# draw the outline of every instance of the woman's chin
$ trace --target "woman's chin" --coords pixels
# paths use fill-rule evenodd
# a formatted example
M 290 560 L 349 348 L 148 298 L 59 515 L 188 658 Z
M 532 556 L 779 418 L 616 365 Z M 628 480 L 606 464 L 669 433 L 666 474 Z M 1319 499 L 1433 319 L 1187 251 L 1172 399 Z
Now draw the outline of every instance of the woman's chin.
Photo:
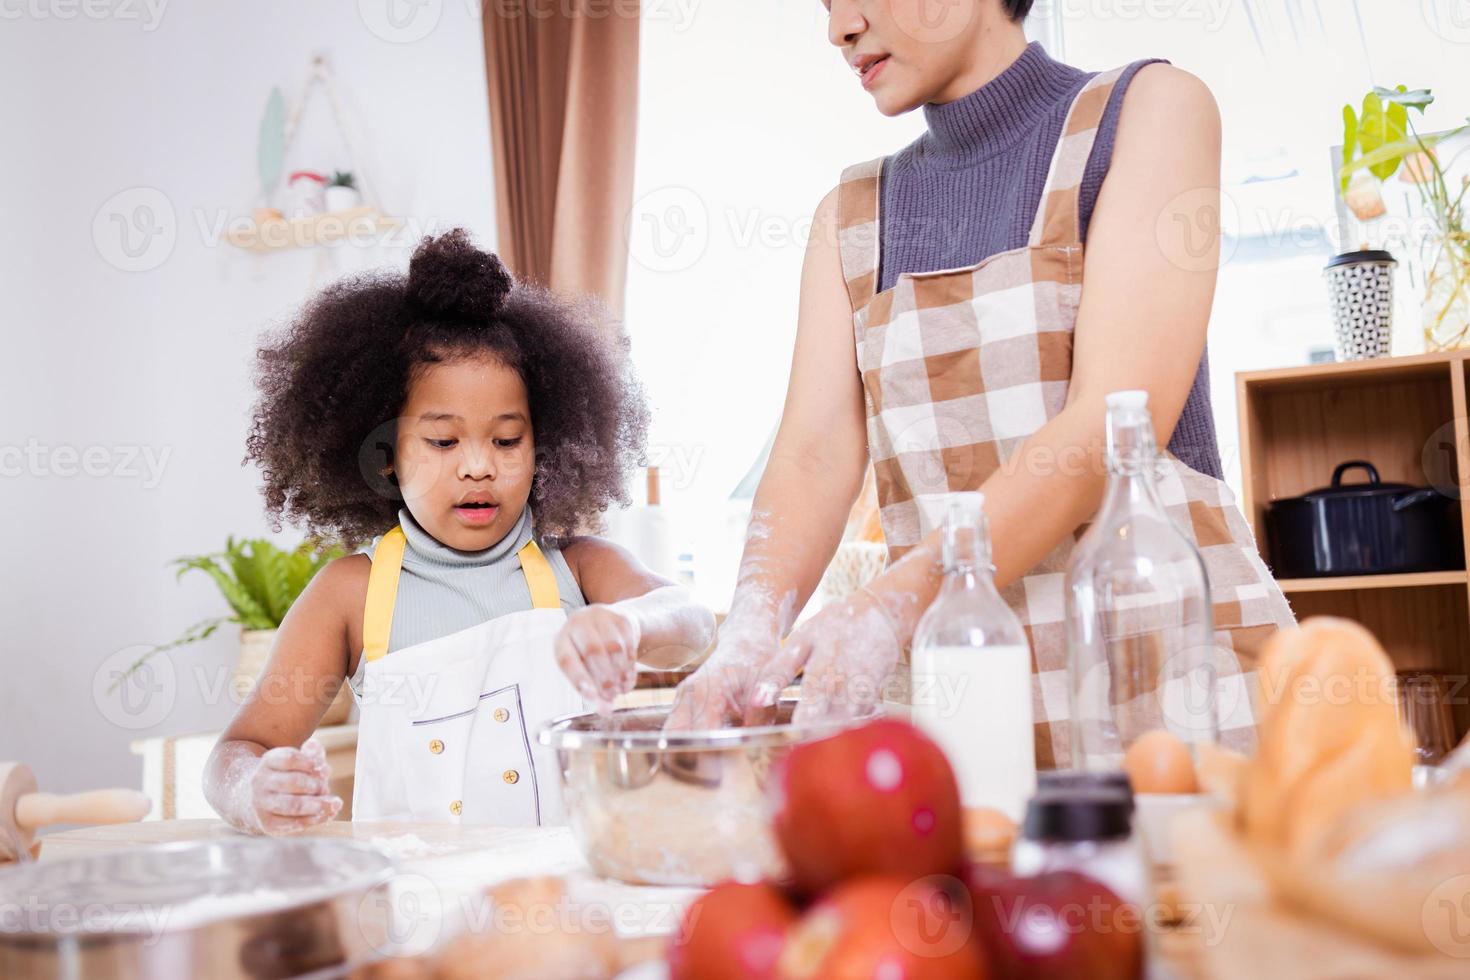
M 875 105 L 879 112 L 886 117 L 894 117 L 902 115 L 915 109 L 922 105 L 925 99 L 912 93 L 885 88 L 872 92 Z

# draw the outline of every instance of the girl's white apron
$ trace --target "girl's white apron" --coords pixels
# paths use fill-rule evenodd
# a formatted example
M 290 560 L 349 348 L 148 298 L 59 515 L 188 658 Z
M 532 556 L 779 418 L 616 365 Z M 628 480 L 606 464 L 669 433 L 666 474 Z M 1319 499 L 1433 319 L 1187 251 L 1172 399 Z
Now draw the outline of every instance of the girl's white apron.
M 383 536 L 374 554 L 364 615 L 364 668 L 360 688 L 354 690 L 360 708 L 353 802 L 353 820 L 428 820 L 512 826 L 535 826 L 565 822 L 554 754 L 535 743 L 538 726 L 557 716 L 584 710 L 584 702 L 555 663 L 553 640 L 566 619 L 551 566 L 533 539 L 518 554 L 534 601 L 532 610 L 501 616 L 472 628 L 386 654 L 405 542 L 401 527 Z

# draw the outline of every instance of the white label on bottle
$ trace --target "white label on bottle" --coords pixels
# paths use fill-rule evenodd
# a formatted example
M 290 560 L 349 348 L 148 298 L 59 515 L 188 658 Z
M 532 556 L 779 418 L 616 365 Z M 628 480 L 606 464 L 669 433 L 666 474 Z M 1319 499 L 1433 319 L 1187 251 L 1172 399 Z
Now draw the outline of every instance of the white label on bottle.
M 913 722 L 933 738 L 946 753 L 955 772 L 965 807 L 994 807 L 1019 822 L 1036 786 L 1030 652 L 1025 645 L 984 647 L 939 647 L 915 649 L 912 656 Z

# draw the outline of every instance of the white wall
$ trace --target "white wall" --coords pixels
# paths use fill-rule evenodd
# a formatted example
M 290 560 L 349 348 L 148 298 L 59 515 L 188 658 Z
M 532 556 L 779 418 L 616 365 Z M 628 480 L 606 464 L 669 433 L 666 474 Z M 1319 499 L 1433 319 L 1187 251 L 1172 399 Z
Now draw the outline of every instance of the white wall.
M 226 536 L 266 533 L 255 470 L 240 468 L 252 392 L 252 355 L 263 330 L 289 313 L 315 281 L 364 265 L 404 264 L 407 244 L 426 230 L 463 223 L 485 244 L 494 245 L 493 196 L 484 73 L 477 4 L 302 3 L 298 0 L 168 3 L 150 13 L 140 0 L 92 0 L 89 18 L 74 0 L 0 1 L 0 138 L 4 217 L 0 229 L 0 316 L 4 356 L 0 387 L 0 500 L 7 523 L 0 592 L 0 759 L 27 761 L 45 788 L 63 791 L 139 782 L 141 770 L 127 743 L 140 735 L 219 729 L 234 707 L 215 687 L 234 655 L 235 639 L 226 633 L 171 655 L 174 688 L 127 707 L 115 696 L 94 697 L 94 677 L 125 648 L 169 640 L 192 623 L 224 610 L 204 577 L 174 582 L 170 558 L 220 548 Z M 254 204 L 256 130 L 272 85 L 294 99 L 314 51 L 327 50 L 354 118 L 365 168 L 386 211 L 409 217 L 411 231 L 385 246 L 254 258 L 213 240 L 217 221 Z M 322 101 L 304 119 L 300 146 L 287 167 L 346 166 Z M 160 480 L 124 465 L 135 450 L 163 462 Z M 67 448 L 92 451 L 89 474 L 67 475 Z M 122 251 L 118 220 L 132 222 L 133 260 Z M 137 227 L 162 229 L 145 240 Z

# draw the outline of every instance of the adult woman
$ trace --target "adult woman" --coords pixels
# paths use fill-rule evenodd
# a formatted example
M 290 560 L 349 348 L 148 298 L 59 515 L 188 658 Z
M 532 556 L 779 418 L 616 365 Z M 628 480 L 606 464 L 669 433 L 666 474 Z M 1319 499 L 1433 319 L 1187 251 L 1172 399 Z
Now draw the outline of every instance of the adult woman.
M 1203 356 L 1218 257 L 1220 120 L 1208 88 L 1185 72 L 1155 61 L 1092 76 L 1051 60 L 1021 29 L 1033 0 L 829 0 L 829 35 L 886 116 L 923 105 L 929 132 L 894 157 L 850 168 L 820 206 L 804 266 L 799 327 L 785 414 L 759 491 L 735 600 L 715 655 L 681 690 L 671 725 L 702 725 L 758 716 L 803 665 L 803 715 L 810 718 L 859 710 L 876 698 L 941 580 L 934 503 L 951 490 L 983 489 L 993 535 L 997 582 L 1028 628 L 1038 671 L 1065 665 L 1060 574 L 1075 533 L 1097 508 L 1105 478 L 1102 456 L 1105 393 L 1121 389 L 1147 389 L 1160 441 L 1186 494 L 1196 537 L 1206 548 L 1221 646 L 1247 672 L 1262 639 L 1291 617 L 1220 477 Z M 832 555 L 872 450 L 892 565 L 870 588 L 824 611 L 780 642 Z M 1061 765 L 1068 752 L 1057 697 L 1036 687 L 1039 765 Z M 1249 738 L 1249 715 L 1235 722 Z

